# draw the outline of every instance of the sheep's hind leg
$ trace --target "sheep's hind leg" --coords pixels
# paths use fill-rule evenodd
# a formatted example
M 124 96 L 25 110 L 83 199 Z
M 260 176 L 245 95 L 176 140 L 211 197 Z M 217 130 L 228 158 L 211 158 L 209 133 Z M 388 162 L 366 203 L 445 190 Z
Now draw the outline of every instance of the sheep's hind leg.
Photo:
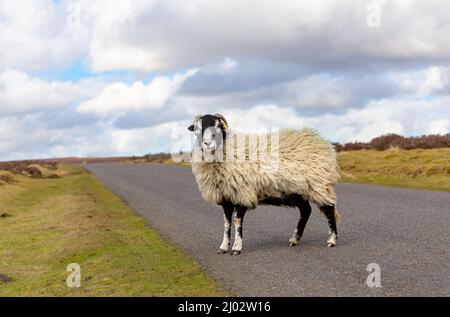
M 329 206 L 321 206 L 320 208 L 326 217 L 328 221 L 329 231 L 329 236 L 327 242 L 327 247 L 335 247 L 338 239 L 336 222 L 335 215 L 335 207 L 336 206 L 333 205 Z
M 301 196 L 296 196 L 295 199 L 294 204 L 299 208 L 300 212 L 300 218 L 296 228 L 295 229 L 289 241 L 289 246 L 297 246 L 303 234 L 306 225 L 310 216 L 311 212 L 311 207 L 308 201 L 304 200 Z
M 243 231 L 242 229 L 244 216 L 247 210 L 247 208 L 243 206 L 236 206 L 236 212 L 234 220 L 235 228 L 235 238 L 234 243 L 232 248 L 233 254 L 233 255 L 237 255 L 241 253 L 242 249 L 243 241 Z
M 221 254 L 227 253 L 230 249 L 231 230 L 232 214 L 233 216 L 234 206 L 230 203 L 224 203 L 222 206 L 224 211 L 223 215 L 224 221 L 224 234 L 222 243 L 220 247 L 219 248 L 218 253 Z

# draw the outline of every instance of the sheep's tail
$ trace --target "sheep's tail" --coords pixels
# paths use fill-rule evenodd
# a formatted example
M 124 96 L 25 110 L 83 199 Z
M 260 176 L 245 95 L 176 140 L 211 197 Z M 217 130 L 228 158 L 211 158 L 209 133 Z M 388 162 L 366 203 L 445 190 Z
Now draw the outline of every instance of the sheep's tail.
M 335 207 L 334 212 L 334 214 L 336 222 L 340 222 L 341 218 L 341 216 L 337 209 Z

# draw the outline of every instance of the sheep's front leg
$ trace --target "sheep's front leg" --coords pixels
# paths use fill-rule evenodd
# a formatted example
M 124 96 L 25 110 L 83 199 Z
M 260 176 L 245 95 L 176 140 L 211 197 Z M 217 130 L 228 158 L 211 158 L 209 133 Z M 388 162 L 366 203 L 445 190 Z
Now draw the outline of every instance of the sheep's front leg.
M 222 206 L 224 211 L 223 215 L 224 221 L 224 233 L 223 240 L 218 252 L 219 254 L 223 254 L 228 252 L 230 248 L 231 228 L 232 217 L 234 209 L 234 206 L 230 203 L 224 203 Z
M 234 243 L 232 248 L 233 254 L 233 255 L 237 255 L 241 253 L 242 249 L 243 241 L 243 221 L 247 208 L 243 206 L 236 206 L 236 212 L 234 220 L 235 228 L 235 238 Z

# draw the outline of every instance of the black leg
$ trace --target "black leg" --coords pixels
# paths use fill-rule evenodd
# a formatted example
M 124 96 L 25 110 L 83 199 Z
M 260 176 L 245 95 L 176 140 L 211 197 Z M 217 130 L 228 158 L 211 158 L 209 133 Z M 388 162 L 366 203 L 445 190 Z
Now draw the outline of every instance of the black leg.
M 305 200 L 299 195 L 295 197 L 295 199 L 294 204 L 299 208 L 300 212 L 300 218 L 296 228 L 292 236 L 289 241 L 289 246 L 296 246 L 299 242 L 299 241 L 303 234 L 306 225 L 310 216 L 311 212 L 311 207 L 308 201 Z
M 327 247 L 332 247 L 336 246 L 337 240 L 338 239 L 336 222 L 335 213 L 335 207 L 336 206 L 333 205 L 329 206 L 324 206 L 320 207 L 321 211 L 323 212 L 327 219 L 329 228 L 329 236 L 327 242 Z
M 228 252 L 230 248 L 231 230 L 231 226 L 233 213 L 234 209 L 234 205 L 229 202 L 226 202 L 222 204 L 222 205 L 224 212 L 223 216 L 224 220 L 224 233 L 223 240 L 218 252 L 219 254 Z
M 234 221 L 235 227 L 235 238 L 234 243 L 232 249 L 234 255 L 240 254 L 242 250 L 243 238 L 242 240 L 243 234 L 243 220 L 246 212 L 248 208 L 243 206 L 236 206 L 236 212 Z

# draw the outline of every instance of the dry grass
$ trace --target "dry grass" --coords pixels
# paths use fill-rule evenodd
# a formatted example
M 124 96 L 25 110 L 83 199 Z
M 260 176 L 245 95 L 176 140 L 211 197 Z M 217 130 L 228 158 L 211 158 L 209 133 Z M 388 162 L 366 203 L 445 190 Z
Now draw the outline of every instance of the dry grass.
M 365 150 L 341 152 L 338 154 L 338 158 L 342 173 L 342 181 L 347 182 L 370 183 L 392 186 L 408 187 L 412 188 L 450 191 L 450 148 L 442 148 L 438 149 L 422 149 L 408 150 L 390 149 L 385 151 Z
M 15 182 L 16 180 L 15 176 L 11 172 L 7 171 L 4 171 L 0 170 L 0 186 L 8 184 L 11 184 Z
M 139 218 L 115 196 L 104 188 L 93 176 L 78 167 L 65 166 L 57 172 L 64 177 L 52 179 L 48 178 L 36 179 L 26 177 L 22 175 L 14 175 L 15 182 L 0 186 L 0 214 L 5 214 L 0 221 L 0 296 L 199 296 L 227 295 L 205 273 L 202 268 L 177 248 L 163 241 L 155 231 L 147 228 L 143 220 Z M 82 288 L 68 288 L 66 284 L 67 273 L 66 268 L 69 263 L 79 263 L 82 271 Z
M 446 191 L 450 191 L 450 148 L 425 149 L 403 150 L 395 148 L 391 148 L 385 151 L 367 150 L 361 150 L 338 152 L 338 158 L 343 182 L 367 183 L 378 184 L 388 186 L 393 186 Z M 154 156 L 150 155 L 140 160 L 134 160 L 135 163 L 143 163 L 150 162 L 154 163 L 175 164 L 183 166 L 190 166 L 190 163 L 176 163 L 170 159 L 170 155 L 158 154 Z

